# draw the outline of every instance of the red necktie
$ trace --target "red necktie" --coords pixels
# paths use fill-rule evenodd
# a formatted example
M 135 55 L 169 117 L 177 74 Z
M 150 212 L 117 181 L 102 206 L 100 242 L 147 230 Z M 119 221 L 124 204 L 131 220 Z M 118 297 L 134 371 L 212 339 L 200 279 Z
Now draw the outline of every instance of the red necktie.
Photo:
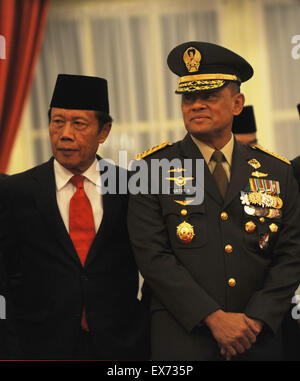
M 69 180 L 77 189 L 70 201 L 69 214 L 69 233 L 82 265 L 83 267 L 90 248 L 95 236 L 95 229 L 93 213 L 91 204 L 84 190 L 84 176 L 79 175 L 75 175 Z M 81 327 L 86 330 L 89 330 L 87 323 L 84 308 L 81 323 Z

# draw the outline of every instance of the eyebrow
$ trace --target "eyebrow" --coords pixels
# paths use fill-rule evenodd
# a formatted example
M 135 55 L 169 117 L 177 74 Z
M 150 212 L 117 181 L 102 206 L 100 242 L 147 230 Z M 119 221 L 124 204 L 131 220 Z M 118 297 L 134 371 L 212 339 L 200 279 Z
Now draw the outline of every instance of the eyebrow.
M 76 120 L 81 119 L 87 122 L 89 122 L 89 119 L 86 118 L 82 116 L 76 116 L 72 118 L 72 120 Z M 60 117 L 64 119 L 65 119 L 65 116 L 61 114 L 56 114 L 55 112 L 53 116 L 52 114 L 51 120 L 52 119 L 55 117 Z
M 72 118 L 74 120 L 81 119 L 88 122 L 90 120 L 88 118 L 81 116 L 74 116 L 76 117 Z
M 51 117 L 51 119 L 55 117 L 59 117 L 63 118 L 65 117 L 61 114 L 58 114 L 54 113 Z

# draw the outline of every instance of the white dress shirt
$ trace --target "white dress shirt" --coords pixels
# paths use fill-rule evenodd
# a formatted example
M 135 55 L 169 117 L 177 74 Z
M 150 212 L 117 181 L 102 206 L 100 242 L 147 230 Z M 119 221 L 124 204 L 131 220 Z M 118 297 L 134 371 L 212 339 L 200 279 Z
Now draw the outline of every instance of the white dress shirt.
M 71 198 L 76 191 L 76 187 L 70 182 L 69 182 L 74 174 L 64 167 L 54 159 L 54 169 L 56 185 L 56 194 L 58 207 L 67 231 L 69 232 L 69 206 Z M 101 186 L 100 179 L 100 174 L 97 168 L 98 162 L 96 158 L 91 166 L 81 175 L 85 177 L 84 182 L 84 189 L 86 194 L 90 201 L 93 212 L 96 233 L 99 228 L 102 220 L 103 214 L 102 196 L 99 191 Z

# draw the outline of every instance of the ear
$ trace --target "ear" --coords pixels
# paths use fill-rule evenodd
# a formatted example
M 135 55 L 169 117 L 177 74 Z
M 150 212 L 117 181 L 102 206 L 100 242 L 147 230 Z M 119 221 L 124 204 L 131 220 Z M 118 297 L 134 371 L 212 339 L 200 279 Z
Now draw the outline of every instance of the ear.
M 110 132 L 112 125 L 112 123 L 106 123 L 102 128 L 98 136 L 98 142 L 99 144 L 103 144 L 107 138 Z
M 240 93 L 238 93 L 233 96 L 233 112 L 232 112 L 234 116 L 238 115 L 241 113 L 244 106 L 245 101 L 245 97 L 244 94 Z

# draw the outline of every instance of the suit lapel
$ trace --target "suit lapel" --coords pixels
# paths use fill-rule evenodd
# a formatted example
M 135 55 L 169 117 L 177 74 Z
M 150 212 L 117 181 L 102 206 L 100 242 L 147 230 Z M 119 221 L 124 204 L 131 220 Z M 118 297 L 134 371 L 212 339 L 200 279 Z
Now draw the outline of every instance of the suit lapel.
M 232 160 L 231 173 L 230 181 L 228 187 L 224 203 L 224 208 L 229 205 L 245 186 L 249 180 L 249 178 L 253 169 L 247 162 L 251 159 L 251 155 L 247 148 L 240 143 L 235 140 Z
M 34 179 L 37 183 L 37 187 L 34 188 L 37 206 L 43 217 L 53 234 L 53 239 L 56 239 L 64 249 L 64 251 L 70 255 L 76 262 L 80 264 L 79 258 L 68 233 L 61 217 L 56 198 L 56 187 L 53 163 L 53 158 L 48 162 L 38 167 L 37 167 L 33 175 Z
M 195 159 L 203 159 L 204 161 L 204 191 L 206 195 L 214 199 L 217 203 L 221 205 L 223 204 L 223 200 L 216 183 L 199 149 L 198 148 L 191 138 L 189 134 L 187 134 L 180 144 L 181 153 L 183 157 Z M 193 168 L 195 168 L 195 164 L 193 164 Z

